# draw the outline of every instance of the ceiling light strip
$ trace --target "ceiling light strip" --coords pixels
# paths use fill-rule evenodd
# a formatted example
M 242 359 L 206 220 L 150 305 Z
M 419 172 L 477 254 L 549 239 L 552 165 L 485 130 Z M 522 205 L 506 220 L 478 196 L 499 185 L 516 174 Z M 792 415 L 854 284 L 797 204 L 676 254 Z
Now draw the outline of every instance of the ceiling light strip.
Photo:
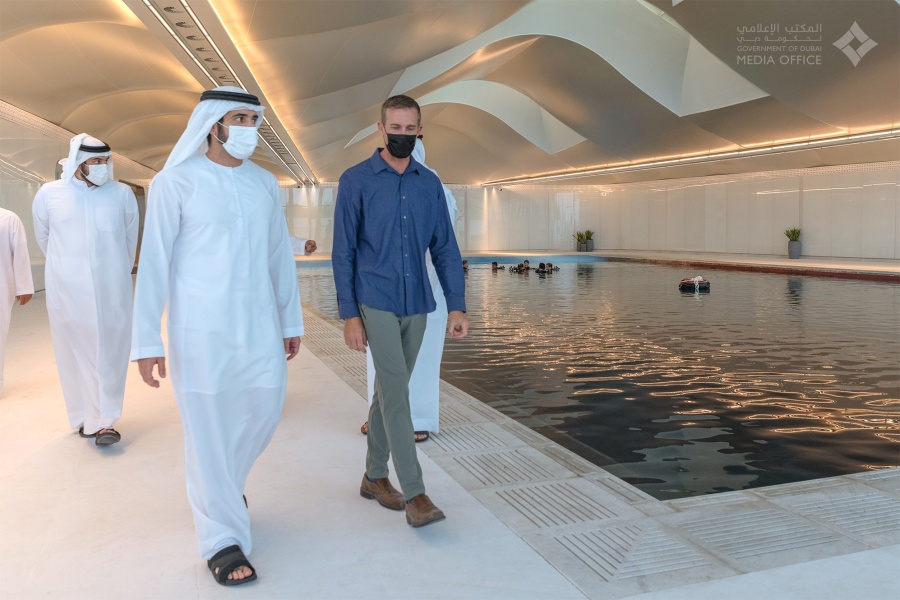
M 260 132 L 259 137 L 286 169 L 294 178 L 297 183 L 313 183 L 313 179 L 303 168 L 298 160 L 272 126 L 265 116 L 262 123 L 267 127 L 267 131 L 272 133 L 283 146 L 283 151 L 277 151 L 269 141 Z M 219 86 L 221 82 L 212 74 L 209 68 L 200 61 L 191 48 L 185 44 L 181 38 L 159 11 L 149 0 L 142 0 L 144 5 L 148 8 L 157 20 L 214 86 Z M 231 79 L 238 83 L 245 90 L 246 86 L 237 74 L 194 12 L 185 0 L 179 0 L 181 4 L 214 51 L 217 57 L 226 68 Z M 284 151 L 294 160 L 294 166 L 301 172 L 302 176 L 281 156 Z
M 777 145 L 772 146 L 673 159 L 659 160 L 614 167 L 596 168 L 588 170 L 491 181 L 480 184 L 484 186 L 507 185 L 548 181 L 558 181 L 599 175 L 641 171 L 680 164 L 696 164 L 714 162 L 735 156 L 750 156 L 791 152 L 812 147 L 849 145 L 869 141 L 876 141 L 900 138 L 900 128 L 866 133 Z
M 180 0 L 181 4 L 187 11 L 194 22 L 200 30 L 226 68 L 235 81 L 246 91 L 247 87 L 236 73 L 234 69 L 226 58 L 189 4 L 186 0 Z M 297 158 L 271 125 L 271 124 L 265 116 L 263 120 L 282 145 L 285 152 L 291 156 L 296 166 L 302 173 L 307 182 L 312 182 L 313 178 L 305 171 Z M 291 169 L 287 162 L 282 160 L 279 154 L 265 138 L 263 138 L 267 145 L 279 158 L 284 164 L 286 168 Z
M 235 72 L 214 41 L 211 36 L 201 23 L 199 19 L 185 0 L 181 0 L 181 4 L 187 11 L 191 18 L 201 31 L 206 39 L 210 44 L 219 58 L 226 67 L 233 78 L 243 89 L 247 89 L 245 85 Z
M 176 33 L 158 11 L 155 6 L 151 4 L 149 0 L 143 0 L 144 5 L 149 9 L 154 16 L 170 35 L 181 47 L 191 59 L 211 81 L 214 84 L 218 85 L 217 81 L 208 71 Z
M 234 80 L 239 84 L 241 88 L 246 90 L 247 87 L 237 74 L 229 62 L 186 0 L 180 0 L 182 5 L 187 11 L 191 18 L 200 30 L 228 71 Z M 291 156 L 296 166 L 301 172 L 306 183 L 312 183 L 312 177 L 305 171 L 297 158 L 293 154 L 266 117 L 263 117 L 264 124 L 268 126 L 270 131 L 279 141 L 282 145 L 284 152 Z M 262 136 L 260 136 L 273 153 L 278 157 L 287 169 L 296 175 L 296 174 L 287 162 L 281 157 L 280 152 L 276 151 L 269 141 Z

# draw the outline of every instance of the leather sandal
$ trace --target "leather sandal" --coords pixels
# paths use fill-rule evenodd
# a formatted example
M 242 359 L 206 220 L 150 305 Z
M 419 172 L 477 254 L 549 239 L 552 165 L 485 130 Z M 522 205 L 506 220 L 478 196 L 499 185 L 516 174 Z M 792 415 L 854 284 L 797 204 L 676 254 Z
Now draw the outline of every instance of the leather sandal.
M 121 440 L 121 434 L 112 428 L 103 428 L 96 433 L 95 444 L 97 446 L 108 446 L 116 443 Z
M 224 586 L 234 586 L 248 583 L 257 579 L 256 572 L 238 545 L 232 545 L 221 550 L 208 560 L 208 566 L 216 582 Z M 239 567 L 248 567 L 251 571 L 251 575 L 242 579 L 228 579 L 228 576 Z

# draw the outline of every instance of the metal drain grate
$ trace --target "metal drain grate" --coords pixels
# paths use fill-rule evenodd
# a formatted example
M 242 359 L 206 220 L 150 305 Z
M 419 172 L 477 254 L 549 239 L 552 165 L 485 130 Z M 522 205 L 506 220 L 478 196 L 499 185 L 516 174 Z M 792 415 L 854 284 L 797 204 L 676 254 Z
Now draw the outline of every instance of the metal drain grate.
M 445 403 L 442 403 L 440 407 L 440 423 L 445 426 L 450 425 L 460 425 L 470 423 L 471 419 L 460 410 Z
M 738 559 L 751 557 L 824 544 L 834 541 L 834 537 L 786 513 L 773 509 L 767 509 L 754 512 L 699 520 L 684 523 L 679 526 L 700 540 L 706 545 L 725 555 Z
M 848 532 L 862 536 L 883 534 L 892 531 L 900 531 L 900 507 L 895 499 L 884 494 L 872 493 L 867 495 L 841 498 L 825 498 L 789 504 L 792 508 L 805 515 L 809 515 Z
M 464 469 L 483 486 L 495 486 L 557 478 L 556 474 L 535 463 L 532 458 L 524 455 L 518 451 L 510 452 L 483 454 L 477 454 L 455 457 L 455 462 Z
M 870 481 L 897 480 L 900 484 L 900 469 L 885 469 L 852 475 L 853 477 Z
M 687 569 L 694 569 L 711 565 L 709 560 L 658 527 L 634 524 L 594 531 L 574 533 L 556 537 L 556 541 L 604 581 L 609 582 L 614 580 L 645 576 Z
M 620 517 L 617 513 L 586 494 L 568 482 L 559 482 L 498 491 L 497 495 L 514 508 L 536 526 L 540 528 L 559 526 L 597 520 L 603 520 Z
M 754 489 L 752 493 L 769 498 L 776 498 L 782 496 L 789 496 L 811 492 L 817 492 L 846 486 L 847 482 L 839 478 L 834 479 L 816 480 L 785 484 L 769 488 Z
M 466 425 L 443 429 L 440 434 L 431 438 L 437 447 L 447 453 L 451 453 L 502 448 L 507 444 L 494 433 L 479 425 Z

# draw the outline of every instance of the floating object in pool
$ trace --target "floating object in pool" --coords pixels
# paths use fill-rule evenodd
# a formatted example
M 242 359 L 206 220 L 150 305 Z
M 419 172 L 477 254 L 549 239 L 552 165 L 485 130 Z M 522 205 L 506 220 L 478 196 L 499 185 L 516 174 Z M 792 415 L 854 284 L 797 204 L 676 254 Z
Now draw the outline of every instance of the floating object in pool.
M 678 287 L 681 292 L 696 293 L 710 293 L 710 282 L 706 280 L 701 276 L 698 276 L 691 279 L 685 279 L 681 280 Z

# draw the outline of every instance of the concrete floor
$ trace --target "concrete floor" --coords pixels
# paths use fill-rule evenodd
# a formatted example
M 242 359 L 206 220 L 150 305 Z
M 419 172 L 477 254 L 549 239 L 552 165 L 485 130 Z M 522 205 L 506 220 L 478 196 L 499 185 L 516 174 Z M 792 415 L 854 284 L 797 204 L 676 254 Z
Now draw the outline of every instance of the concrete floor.
M 416 531 L 406 525 L 403 516 L 358 497 L 366 444 L 357 427 L 365 420 L 364 357 L 343 348 L 339 328 L 310 309 L 302 353 L 289 364 L 288 392 L 282 424 L 250 478 L 247 492 L 254 529 L 253 561 L 261 579 L 234 592 L 246 598 L 578 598 L 893 599 L 900 596 L 900 469 L 668 502 L 655 501 L 449 385 L 442 384 L 442 433 L 418 448 L 429 494 L 448 515 L 448 520 Z M 143 385 L 133 365 L 129 373 L 121 444 L 101 451 L 68 429 L 50 341 L 43 293 L 26 307 L 15 309 L 7 352 L 5 388 L 0 393 L 0 560 L 4 573 L 0 598 L 85 598 L 108 594 L 157 599 L 203 598 L 223 595 L 199 557 L 184 489 L 181 426 L 169 383 L 157 391 Z

